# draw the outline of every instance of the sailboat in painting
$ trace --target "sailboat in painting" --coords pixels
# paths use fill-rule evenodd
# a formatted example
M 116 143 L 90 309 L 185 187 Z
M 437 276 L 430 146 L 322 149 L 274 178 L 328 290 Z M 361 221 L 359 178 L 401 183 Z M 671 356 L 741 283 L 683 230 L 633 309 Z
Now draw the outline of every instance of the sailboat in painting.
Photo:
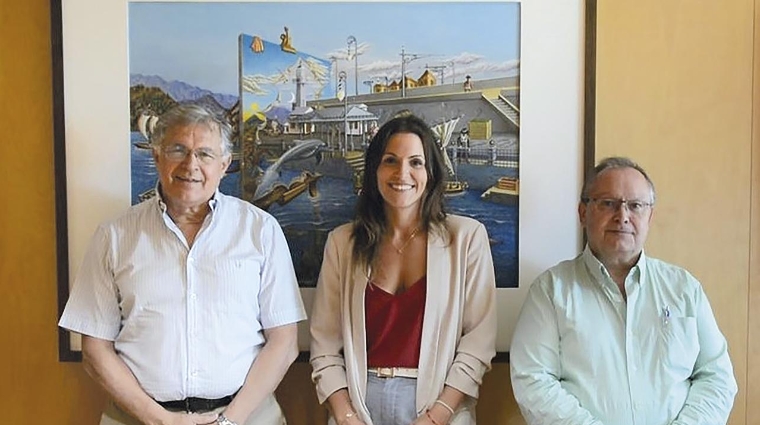
M 143 111 L 137 119 L 137 122 L 136 122 L 138 130 L 145 140 L 140 142 L 135 142 L 135 146 L 141 149 L 151 149 L 150 142 L 151 136 L 158 120 L 158 117 L 147 111 Z
M 456 167 L 458 151 L 457 146 L 452 150 L 454 158 L 453 162 L 448 153 L 448 147 L 455 129 L 461 117 L 457 117 L 445 121 L 430 128 L 438 138 L 440 142 L 440 148 L 443 154 L 444 162 L 448 171 L 449 178 L 446 182 L 445 190 L 445 194 L 450 196 L 463 194 L 468 188 L 469 184 L 465 181 L 459 180 Z

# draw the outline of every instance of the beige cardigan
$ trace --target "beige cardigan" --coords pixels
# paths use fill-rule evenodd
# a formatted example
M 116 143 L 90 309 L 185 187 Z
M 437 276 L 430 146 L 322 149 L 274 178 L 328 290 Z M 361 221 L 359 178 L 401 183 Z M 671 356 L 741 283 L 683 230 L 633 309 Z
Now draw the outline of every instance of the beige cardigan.
M 416 407 L 419 415 L 432 406 L 446 384 L 468 395 L 450 422 L 459 425 L 475 424 L 475 404 L 482 378 L 495 354 L 496 324 L 494 268 L 486 228 L 471 218 L 449 215 L 446 222 L 451 238 L 450 243 L 430 232 L 427 250 L 427 289 L 416 395 Z M 372 425 L 365 402 L 367 379 L 366 339 L 364 321 L 364 295 L 369 275 L 368 270 L 352 265 L 351 223 L 334 229 L 327 239 L 310 322 L 312 376 L 320 403 L 324 403 L 331 394 L 340 389 L 347 388 L 355 410 L 366 425 Z

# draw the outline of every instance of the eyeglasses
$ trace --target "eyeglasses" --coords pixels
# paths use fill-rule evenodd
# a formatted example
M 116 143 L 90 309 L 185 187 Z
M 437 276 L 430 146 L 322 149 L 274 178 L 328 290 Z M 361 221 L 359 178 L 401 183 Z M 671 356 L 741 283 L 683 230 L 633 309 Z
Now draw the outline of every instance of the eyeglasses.
M 652 207 L 654 203 L 651 203 L 639 200 L 630 200 L 607 198 L 586 198 L 581 201 L 587 204 L 592 204 L 598 211 L 606 213 L 615 213 L 624 205 L 630 214 L 641 216 L 646 212 L 648 208 Z
M 199 162 L 205 165 L 213 164 L 221 155 L 216 154 L 211 148 L 201 148 L 194 150 L 190 150 L 183 145 L 175 144 L 174 145 L 163 147 L 162 151 L 166 159 L 172 162 L 182 162 L 192 153 Z

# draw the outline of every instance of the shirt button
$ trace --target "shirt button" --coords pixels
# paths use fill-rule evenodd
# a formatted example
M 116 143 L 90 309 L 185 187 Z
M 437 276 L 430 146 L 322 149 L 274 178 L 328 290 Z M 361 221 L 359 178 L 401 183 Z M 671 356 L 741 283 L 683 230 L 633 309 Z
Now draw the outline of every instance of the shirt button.
M 195 300 L 197 297 L 196 293 L 191 293 L 190 296 L 191 299 Z

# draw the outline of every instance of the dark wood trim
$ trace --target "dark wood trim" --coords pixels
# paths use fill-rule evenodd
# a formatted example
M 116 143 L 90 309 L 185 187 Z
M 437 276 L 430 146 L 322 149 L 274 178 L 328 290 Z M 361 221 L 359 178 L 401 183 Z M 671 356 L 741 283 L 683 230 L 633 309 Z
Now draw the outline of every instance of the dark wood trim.
M 55 196 L 56 228 L 57 283 L 58 301 L 58 318 L 62 314 L 68 296 L 69 284 L 69 269 L 67 215 L 66 160 L 65 151 L 65 125 L 64 100 L 62 26 L 62 0 L 50 0 L 51 34 L 52 75 L 53 133 Z M 69 333 L 58 327 L 59 341 L 59 360 L 67 362 L 76 361 L 81 361 L 81 352 L 71 350 Z
M 595 165 L 595 131 L 596 119 L 595 115 L 596 99 L 596 44 L 597 35 L 596 31 L 597 27 L 597 0 L 586 0 L 585 20 L 585 24 L 584 97 L 584 128 L 583 133 L 584 155 L 584 181 L 589 172 Z
M 595 115 L 596 101 L 596 56 L 597 22 L 597 0 L 586 0 L 585 21 L 584 82 L 584 118 L 583 141 L 584 150 L 583 159 L 583 181 L 585 182 L 596 163 L 595 155 L 595 131 L 596 119 Z M 587 241 L 586 235 L 583 231 L 582 238 L 582 246 L 586 246 Z

